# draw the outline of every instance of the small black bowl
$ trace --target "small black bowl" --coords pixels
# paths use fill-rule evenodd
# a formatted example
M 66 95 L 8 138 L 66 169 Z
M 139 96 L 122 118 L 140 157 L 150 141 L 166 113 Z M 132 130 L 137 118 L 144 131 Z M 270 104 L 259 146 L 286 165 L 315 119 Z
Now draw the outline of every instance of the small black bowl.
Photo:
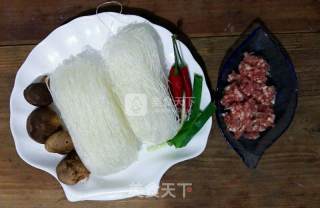
M 266 149 L 280 137 L 289 126 L 293 119 L 297 103 L 298 84 L 295 69 L 287 53 L 280 43 L 268 30 L 261 21 L 256 20 L 245 33 L 246 34 L 235 43 L 227 53 L 220 68 L 215 96 L 215 103 L 217 108 L 216 113 L 217 122 L 223 135 L 230 144 L 241 157 L 246 165 L 250 168 L 255 168 L 257 165 L 259 160 Z M 249 140 L 242 137 L 238 140 L 235 139 L 232 133 L 228 131 L 222 115 L 226 111 L 220 103 L 221 98 L 222 100 L 224 88 L 228 85 L 227 78 L 230 73 L 237 68 L 243 57 L 244 52 L 251 52 L 265 59 L 270 64 L 270 77 L 268 82 L 275 86 L 277 92 L 275 101 L 274 110 L 276 117 L 274 127 L 269 129 L 262 133 L 258 139 L 254 140 Z

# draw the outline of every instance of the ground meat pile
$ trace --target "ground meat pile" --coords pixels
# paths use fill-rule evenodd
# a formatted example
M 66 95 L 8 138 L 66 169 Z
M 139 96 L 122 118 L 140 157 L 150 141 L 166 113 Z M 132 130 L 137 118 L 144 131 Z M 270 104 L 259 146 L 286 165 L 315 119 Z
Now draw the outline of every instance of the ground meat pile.
M 258 138 L 260 133 L 264 131 L 268 128 L 274 126 L 275 115 L 272 107 L 275 101 L 275 87 L 266 85 L 269 67 L 268 63 L 262 58 L 261 58 L 249 53 L 244 53 L 244 57 L 238 68 L 240 73 L 232 72 L 228 77 L 229 85 L 224 90 L 224 95 L 220 103 L 229 111 L 223 114 L 224 120 L 229 131 L 233 132 L 235 138 L 238 139 L 242 136 L 245 138 L 254 140 Z

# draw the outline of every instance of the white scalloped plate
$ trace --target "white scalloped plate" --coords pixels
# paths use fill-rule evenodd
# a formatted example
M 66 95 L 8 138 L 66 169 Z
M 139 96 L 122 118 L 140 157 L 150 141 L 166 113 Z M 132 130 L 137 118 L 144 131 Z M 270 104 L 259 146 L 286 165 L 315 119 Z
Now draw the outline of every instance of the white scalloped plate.
M 55 168 L 63 156 L 57 154 L 49 153 L 45 150 L 44 146 L 33 141 L 28 135 L 26 128 L 26 121 L 29 114 L 33 111 L 35 107 L 27 103 L 23 96 L 23 90 L 39 76 L 52 72 L 62 61 L 72 55 L 80 53 L 88 45 L 96 49 L 100 50 L 107 39 L 125 25 L 136 22 L 147 22 L 151 24 L 159 34 L 164 47 L 167 70 L 174 61 L 174 58 L 171 39 L 171 33 L 163 27 L 153 24 L 141 17 L 133 15 L 125 15 L 110 12 L 99 14 L 100 19 L 102 19 L 109 29 L 106 28 L 99 20 L 96 15 L 80 17 L 56 29 L 33 49 L 17 73 L 10 101 L 10 126 L 18 154 L 24 161 L 33 166 L 49 173 L 57 179 Z M 203 127 L 185 148 L 177 149 L 167 146 L 154 151 L 147 151 L 145 146 L 140 150 L 138 160 L 127 169 L 112 175 L 100 178 L 94 177 L 90 177 L 87 181 L 71 186 L 60 183 L 69 201 L 92 200 L 111 200 L 122 199 L 135 196 L 142 195 L 152 196 L 157 194 L 161 177 L 170 167 L 179 162 L 196 157 L 204 151 L 212 124 L 212 119 L 210 118 Z M 203 75 L 202 70 L 185 45 L 180 42 L 182 54 L 190 69 L 191 77 L 196 73 Z M 203 109 L 211 100 L 210 94 L 206 83 L 203 83 L 201 106 Z

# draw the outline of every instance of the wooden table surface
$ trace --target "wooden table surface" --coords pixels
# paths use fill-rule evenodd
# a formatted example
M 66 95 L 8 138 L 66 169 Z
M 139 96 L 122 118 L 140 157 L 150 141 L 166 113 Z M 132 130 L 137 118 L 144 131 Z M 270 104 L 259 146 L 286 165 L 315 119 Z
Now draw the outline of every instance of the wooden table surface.
M 109 202 L 94 202 L 90 201 L 73 203 L 67 201 L 58 182 L 48 174 L 29 166 L 17 155 L 9 126 L 9 99 L 17 70 L 33 47 L 54 29 L 65 22 L 89 9 L 93 9 L 102 0 L 56 0 L 46 1 L 0 0 L 0 164 L 0 207 L 48 208 L 55 207 L 65 208 L 130 207 L 211 207 L 250 208 L 264 207 L 291 208 L 320 207 L 320 38 L 320 0 L 245 0 L 239 1 L 211 0 L 134 0 L 126 1 L 126 5 L 147 10 L 174 23 L 181 22 L 183 31 L 190 37 L 193 45 L 204 60 L 212 87 L 216 85 L 218 69 L 227 49 L 232 45 L 242 31 L 257 17 L 261 18 L 289 52 L 297 71 L 299 82 L 299 103 L 294 121 L 284 135 L 270 148 L 266 151 L 256 170 L 248 170 L 238 156 L 229 146 L 215 126 L 211 132 L 206 149 L 198 158 L 175 165 L 163 176 L 162 183 L 192 183 L 192 191 L 187 193 L 184 200 L 180 189 L 176 186 L 176 198 L 169 197 L 144 199 L 138 198 Z

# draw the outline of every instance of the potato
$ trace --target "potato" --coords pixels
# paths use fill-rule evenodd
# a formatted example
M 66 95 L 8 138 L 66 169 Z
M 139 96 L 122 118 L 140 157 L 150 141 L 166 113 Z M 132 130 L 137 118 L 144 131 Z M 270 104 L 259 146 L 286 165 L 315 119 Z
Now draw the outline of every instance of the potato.
M 27 101 L 32 105 L 42 107 L 50 105 L 52 102 L 53 101 L 50 93 L 45 83 L 31 83 L 24 91 L 24 96 Z
M 56 169 L 57 175 L 59 180 L 63 183 L 69 185 L 73 185 L 84 179 L 88 177 L 90 173 L 83 164 L 75 151 L 72 151 L 59 163 Z
M 71 138 L 67 131 L 61 130 L 57 132 L 56 132 L 50 136 L 48 138 L 45 143 L 45 147 L 48 152 L 63 154 L 66 154 L 72 151 L 74 148 Z
M 44 144 L 47 138 L 53 134 L 55 132 L 61 127 L 61 124 L 59 119 L 56 113 L 49 108 L 47 107 L 42 107 L 34 110 L 29 116 L 27 120 L 27 124 L 26 126 L 29 136 L 39 143 Z

